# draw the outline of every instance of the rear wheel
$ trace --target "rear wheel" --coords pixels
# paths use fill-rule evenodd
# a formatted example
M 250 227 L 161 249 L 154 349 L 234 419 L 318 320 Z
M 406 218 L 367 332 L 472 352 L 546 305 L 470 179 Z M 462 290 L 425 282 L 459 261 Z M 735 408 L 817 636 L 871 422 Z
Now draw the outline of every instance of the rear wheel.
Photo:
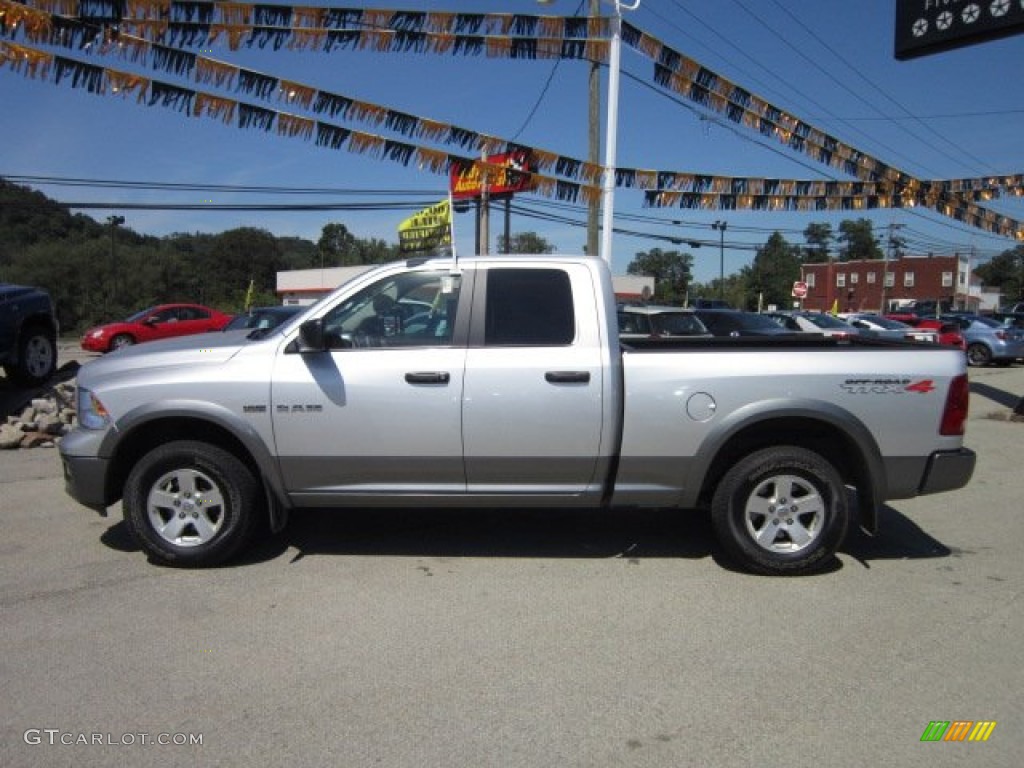
M 967 360 L 969 365 L 979 367 L 988 365 L 992 360 L 992 354 L 988 347 L 981 343 L 975 343 L 969 345 L 967 349 Z
M 195 441 L 177 441 L 154 449 L 143 456 L 130 473 L 124 489 L 124 516 L 140 545 L 155 560 L 165 564 L 200 567 L 219 564 L 238 552 L 251 539 L 256 527 L 255 522 L 262 509 L 259 482 L 247 466 L 232 454 L 214 445 Z
M 818 454 L 794 445 L 760 450 L 740 460 L 725 473 L 712 499 L 711 513 L 713 526 L 722 545 L 739 563 L 752 572 L 767 574 L 797 574 L 816 571 L 832 558 L 845 537 L 850 522 L 845 487 L 836 469 Z

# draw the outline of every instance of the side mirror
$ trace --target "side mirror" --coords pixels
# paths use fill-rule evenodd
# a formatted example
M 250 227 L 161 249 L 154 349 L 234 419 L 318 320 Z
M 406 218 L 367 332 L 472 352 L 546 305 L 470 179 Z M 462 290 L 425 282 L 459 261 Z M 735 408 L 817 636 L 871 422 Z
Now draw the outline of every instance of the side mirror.
M 298 353 L 320 352 L 326 350 L 325 337 L 322 318 L 316 318 L 307 321 L 301 324 L 299 330 L 298 343 Z

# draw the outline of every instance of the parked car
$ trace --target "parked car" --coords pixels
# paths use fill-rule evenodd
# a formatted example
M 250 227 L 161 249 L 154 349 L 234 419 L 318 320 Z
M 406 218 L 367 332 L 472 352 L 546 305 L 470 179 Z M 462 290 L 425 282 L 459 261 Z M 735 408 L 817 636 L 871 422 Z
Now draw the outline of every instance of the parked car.
M 943 321 L 958 325 L 966 341 L 966 352 L 968 364 L 972 366 L 983 366 L 993 363 L 1000 365 L 1008 365 L 1017 359 L 1024 358 L 1024 330 L 1004 325 L 995 319 L 979 315 L 957 314 L 941 316 Z
M 246 313 L 240 314 L 231 319 L 223 328 L 224 332 L 244 329 L 249 330 L 271 330 L 307 308 L 301 305 L 278 305 L 274 306 L 256 307 L 251 309 Z
M 840 315 L 839 317 L 865 334 L 876 338 L 931 343 L 938 343 L 938 332 L 933 328 L 922 326 L 915 326 L 901 321 L 870 313 L 849 313 Z
M 627 305 L 618 307 L 617 312 L 620 339 L 626 340 L 652 338 L 707 337 L 712 335 L 692 310 L 670 306 L 648 305 Z
M 1010 312 L 996 311 L 990 316 L 1004 325 L 1019 328 L 1024 328 L 1024 312 Z
M 927 328 L 935 331 L 940 345 L 954 346 L 965 351 L 967 347 L 965 339 L 958 324 L 953 323 L 936 318 L 929 318 L 899 313 L 901 314 L 888 314 L 884 316 L 888 319 L 899 321 L 918 328 Z
M 697 309 L 693 312 L 714 336 L 750 336 L 783 335 L 792 333 L 776 322 L 762 314 L 732 309 Z
M 829 337 L 848 338 L 859 334 L 859 330 L 843 320 L 831 314 L 819 312 L 799 311 L 777 311 L 764 313 L 765 316 L 773 320 L 791 332 L 819 333 Z
M 45 382 L 54 374 L 57 366 L 57 348 L 58 324 L 52 300 L 48 292 L 39 288 L 0 282 L 0 363 L 6 376 L 20 384 L 32 386 Z
M 230 315 L 208 307 L 194 304 L 165 304 L 142 310 L 121 321 L 106 324 L 89 329 L 82 337 L 81 346 L 87 351 L 108 352 L 137 343 L 220 330 L 232 319 Z

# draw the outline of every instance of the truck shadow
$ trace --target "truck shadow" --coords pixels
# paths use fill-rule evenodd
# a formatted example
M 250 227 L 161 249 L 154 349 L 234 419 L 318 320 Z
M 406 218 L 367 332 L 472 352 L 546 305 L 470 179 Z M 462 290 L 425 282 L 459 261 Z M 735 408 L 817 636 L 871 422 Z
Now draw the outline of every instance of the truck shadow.
M 1019 410 L 1024 413 L 1024 398 L 1001 389 L 979 382 L 972 382 L 969 386 L 970 392 L 982 396 L 996 404 L 1015 410 Z
M 276 557 L 291 547 L 298 551 L 290 560 L 295 563 L 310 555 L 375 555 L 436 557 L 601 558 L 640 560 L 647 558 L 712 558 L 719 566 L 731 571 L 742 572 L 718 546 L 708 515 L 697 511 L 655 510 L 611 510 L 599 511 L 552 509 L 534 510 L 353 510 L 303 510 L 293 515 L 287 530 L 253 550 L 244 561 L 253 562 Z M 858 529 L 851 530 L 841 552 L 868 569 L 875 560 L 949 557 L 952 551 L 894 508 L 885 505 L 880 513 L 881 534 L 872 538 Z M 838 557 L 823 569 L 827 573 L 842 568 L 843 562 Z
M 297 564 L 309 556 L 350 556 L 601 559 L 620 558 L 638 562 L 644 559 L 684 558 L 695 559 L 710 558 L 725 570 L 744 573 L 718 545 L 707 514 L 672 510 L 610 510 L 601 511 L 550 509 L 511 510 L 449 509 L 390 509 L 338 510 L 306 509 L 293 514 L 286 529 L 278 535 L 266 537 L 223 567 L 251 566 L 288 556 L 289 564 Z M 840 552 L 868 569 L 876 560 L 935 558 L 948 557 L 953 552 L 891 506 L 881 510 L 881 534 L 872 538 L 858 529 L 851 530 Z M 138 553 L 139 548 L 123 520 L 105 530 L 100 541 L 113 550 Z M 836 558 L 822 569 L 821 574 L 842 570 L 844 562 Z

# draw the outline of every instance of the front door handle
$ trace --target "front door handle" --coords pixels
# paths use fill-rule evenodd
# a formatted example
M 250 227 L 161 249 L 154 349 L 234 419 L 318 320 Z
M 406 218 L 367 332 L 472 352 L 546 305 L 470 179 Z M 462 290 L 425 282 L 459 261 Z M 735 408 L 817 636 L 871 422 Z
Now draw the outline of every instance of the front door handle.
M 590 379 L 590 372 L 586 371 L 550 371 L 545 373 L 545 379 L 550 383 L 589 383 Z
M 450 374 L 447 372 L 407 372 L 404 377 L 406 382 L 411 384 L 446 385 L 450 382 Z

